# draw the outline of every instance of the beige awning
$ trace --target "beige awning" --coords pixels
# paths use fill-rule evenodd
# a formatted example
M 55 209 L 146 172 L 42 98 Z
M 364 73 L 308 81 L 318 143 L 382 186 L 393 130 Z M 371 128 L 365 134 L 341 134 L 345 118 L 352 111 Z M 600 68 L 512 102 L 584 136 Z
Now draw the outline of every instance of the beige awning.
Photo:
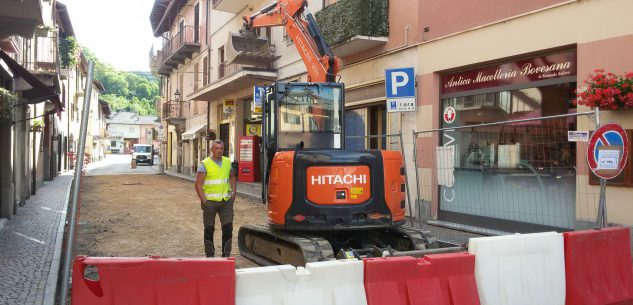
M 194 126 L 185 131 L 182 135 L 182 140 L 190 140 L 195 138 L 197 133 L 202 130 L 206 129 L 206 126 L 208 125 L 196 125 L 198 126 Z

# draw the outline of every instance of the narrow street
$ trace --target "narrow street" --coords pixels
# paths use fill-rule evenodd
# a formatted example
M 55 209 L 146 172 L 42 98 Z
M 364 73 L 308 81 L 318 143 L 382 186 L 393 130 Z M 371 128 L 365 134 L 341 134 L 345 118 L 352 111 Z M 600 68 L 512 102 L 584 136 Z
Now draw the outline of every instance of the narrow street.
M 202 213 L 192 182 L 181 178 L 165 175 L 153 174 L 156 170 L 144 164 L 134 169 L 129 169 L 129 156 L 117 155 L 109 155 L 106 159 L 90 169 L 82 181 L 75 251 L 75 255 L 104 256 L 120 256 L 203 257 L 204 253 L 202 240 L 203 236 Z M 250 197 L 239 195 L 235 201 L 234 236 L 232 255 L 236 257 L 236 264 L 238 268 L 257 266 L 249 261 L 240 257 L 237 247 L 237 233 L 241 225 L 247 223 L 262 223 L 266 221 L 266 207 Z M 219 250 L 221 231 L 218 219 L 215 232 L 216 254 Z

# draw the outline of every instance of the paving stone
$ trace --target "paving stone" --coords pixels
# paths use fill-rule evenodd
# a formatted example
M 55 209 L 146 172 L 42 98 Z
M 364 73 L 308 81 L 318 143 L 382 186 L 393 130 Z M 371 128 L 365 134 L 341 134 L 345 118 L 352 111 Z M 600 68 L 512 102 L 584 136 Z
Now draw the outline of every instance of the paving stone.
M 0 305 L 11 305 L 15 304 L 42 305 L 45 297 L 44 293 L 51 267 L 51 263 L 56 247 L 57 230 L 61 221 L 66 215 L 65 211 L 68 188 L 74 178 L 70 173 L 56 177 L 53 181 L 46 181 L 44 186 L 37 190 L 37 194 L 32 196 L 23 207 L 19 207 L 14 219 L 6 222 L 0 232 L 0 273 L 2 277 L 0 284 Z

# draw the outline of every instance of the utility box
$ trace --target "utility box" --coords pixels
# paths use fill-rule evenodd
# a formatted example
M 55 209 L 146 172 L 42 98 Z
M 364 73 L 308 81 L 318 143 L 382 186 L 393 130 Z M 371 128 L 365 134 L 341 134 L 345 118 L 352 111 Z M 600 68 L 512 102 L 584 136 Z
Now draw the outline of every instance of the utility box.
M 260 148 L 261 138 L 258 136 L 242 136 L 239 138 L 238 153 L 238 180 L 241 182 L 256 182 L 260 181 Z

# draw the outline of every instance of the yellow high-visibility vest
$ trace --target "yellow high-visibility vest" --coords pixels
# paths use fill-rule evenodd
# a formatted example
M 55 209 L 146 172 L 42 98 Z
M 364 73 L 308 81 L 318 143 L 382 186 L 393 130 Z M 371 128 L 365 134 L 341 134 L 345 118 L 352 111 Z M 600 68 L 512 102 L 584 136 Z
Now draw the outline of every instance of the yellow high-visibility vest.
M 231 189 L 229 181 L 231 168 L 230 159 L 226 157 L 222 157 L 222 166 L 220 167 L 212 160 L 208 157 L 201 162 L 204 164 L 206 171 L 206 176 L 204 182 L 203 189 L 206 199 L 212 201 L 216 201 L 229 200 L 231 197 Z

